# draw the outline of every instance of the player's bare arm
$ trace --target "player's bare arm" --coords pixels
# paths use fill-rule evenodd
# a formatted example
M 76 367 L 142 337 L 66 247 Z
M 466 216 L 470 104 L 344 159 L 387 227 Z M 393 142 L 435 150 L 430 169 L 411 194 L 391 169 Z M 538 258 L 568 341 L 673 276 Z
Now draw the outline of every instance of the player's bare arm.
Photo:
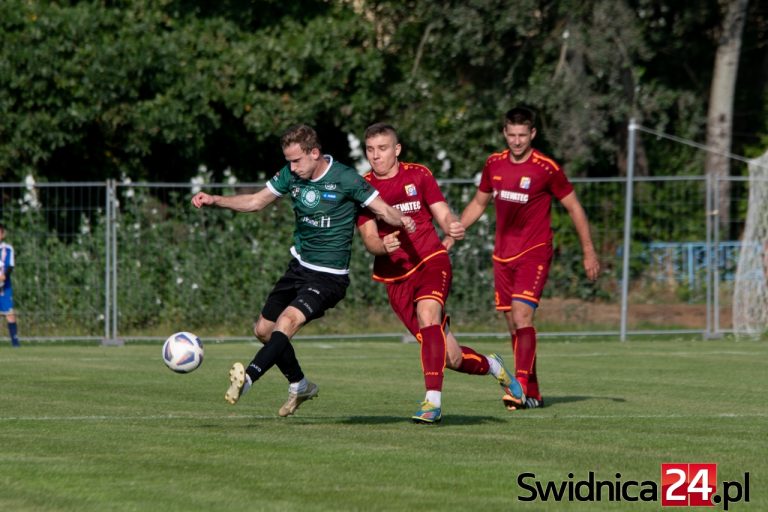
M 430 209 L 434 218 L 444 233 L 445 234 L 456 240 L 460 240 L 464 238 L 465 230 L 464 225 L 460 223 L 458 219 L 446 202 L 440 201 L 429 205 Z
M 389 234 L 382 238 L 379 237 L 378 230 L 375 220 L 371 219 L 359 227 L 360 234 L 367 251 L 375 256 L 379 256 L 389 254 L 398 249 L 401 245 L 398 236 L 400 232 L 399 230 Z
M 243 194 L 228 196 L 214 195 L 203 192 L 196 193 L 192 199 L 192 203 L 195 207 L 200 208 L 204 206 L 214 206 L 229 209 L 240 212 L 254 212 L 262 209 L 276 200 L 278 196 L 272 193 L 269 189 L 265 188 L 258 192 L 251 194 Z
M 387 204 L 381 197 L 377 196 L 367 207 L 380 219 L 392 226 L 405 228 L 406 232 L 411 233 L 415 232 L 416 226 L 415 221 L 410 217 L 402 214 L 400 211 Z
M 575 192 L 572 192 L 560 200 L 562 204 L 568 212 L 571 218 L 578 235 L 582 249 L 584 259 L 583 263 L 588 279 L 594 281 L 599 277 L 600 265 L 591 237 L 589 223 L 583 208 L 577 198 Z
M 477 190 L 473 198 L 464 209 L 461 215 L 460 223 L 467 229 L 481 217 L 489 203 L 492 197 L 492 194 Z
M 464 226 L 461 224 L 445 202 L 441 201 L 430 205 L 430 209 L 434 218 L 437 222 L 444 234 L 441 243 L 449 251 L 455 244 L 455 240 L 460 240 L 464 238 L 465 230 Z

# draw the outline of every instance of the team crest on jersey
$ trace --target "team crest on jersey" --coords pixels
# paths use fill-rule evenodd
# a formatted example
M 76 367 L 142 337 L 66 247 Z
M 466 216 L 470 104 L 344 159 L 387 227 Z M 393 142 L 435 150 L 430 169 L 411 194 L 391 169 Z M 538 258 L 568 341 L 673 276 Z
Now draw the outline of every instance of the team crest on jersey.
M 521 177 L 519 186 L 523 189 L 529 189 L 531 184 L 531 180 L 530 177 L 524 176 L 525 177 Z
M 410 196 L 414 196 L 418 195 L 416 187 L 414 184 L 408 184 L 404 186 L 406 194 L 406 195 Z
M 301 201 L 306 207 L 313 208 L 319 204 L 320 200 L 320 195 L 316 189 L 307 187 L 301 191 Z

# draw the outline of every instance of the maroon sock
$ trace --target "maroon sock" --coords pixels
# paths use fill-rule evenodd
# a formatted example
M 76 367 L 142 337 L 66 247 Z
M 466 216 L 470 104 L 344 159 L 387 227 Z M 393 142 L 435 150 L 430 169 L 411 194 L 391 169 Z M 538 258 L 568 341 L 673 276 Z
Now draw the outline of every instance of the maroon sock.
M 460 365 L 456 370 L 457 372 L 475 375 L 484 375 L 488 374 L 490 366 L 487 359 L 484 355 L 478 353 L 469 347 L 461 346 L 462 356 L 462 361 Z
M 534 359 L 533 369 L 529 377 L 527 391 L 527 396 L 541 400 L 541 392 L 540 392 L 537 374 L 537 366 L 536 359 Z
M 527 395 L 529 393 L 527 386 L 534 366 L 536 351 L 536 333 L 534 327 L 526 327 L 522 328 L 518 328 L 516 332 L 515 355 L 515 372 L 516 376 L 523 386 Z
M 446 343 L 444 331 L 440 325 L 431 325 L 420 329 L 421 338 L 421 359 L 425 382 L 425 389 L 431 390 L 441 391 L 444 377 L 444 372 L 446 356 Z

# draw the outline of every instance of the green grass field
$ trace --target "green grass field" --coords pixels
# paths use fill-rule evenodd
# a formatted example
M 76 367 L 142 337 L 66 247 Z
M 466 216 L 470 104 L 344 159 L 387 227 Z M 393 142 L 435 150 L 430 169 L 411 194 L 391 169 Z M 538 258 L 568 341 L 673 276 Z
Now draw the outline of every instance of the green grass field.
M 660 510 L 660 502 L 518 501 L 518 497 L 531 495 L 517 483 L 520 473 L 533 473 L 542 484 L 585 480 L 592 471 L 596 480 L 655 481 L 661 499 L 660 464 L 664 462 L 717 462 L 719 480 L 744 481 L 744 473 L 750 473 L 750 503 L 732 504 L 730 510 L 768 510 L 768 371 L 768 342 L 663 340 L 540 342 L 539 367 L 547 408 L 510 413 L 503 409 L 494 379 L 447 372 L 443 398 L 443 423 L 438 426 L 413 425 L 408 419 L 424 396 L 417 345 L 391 341 L 297 341 L 296 348 L 306 374 L 321 386 L 320 397 L 304 404 L 293 418 L 278 418 L 276 412 L 288 393 L 284 379 L 275 368 L 233 407 L 223 400 L 229 366 L 235 360 L 249 361 L 257 347 L 249 343 L 207 344 L 204 366 L 190 375 L 176 375 L 162 366 L 159 343 L 110 347 L 56 344 L 29 345 L 18 349 L 0 346 L 0 511 L 33 511 L 446 510 Z M 507 342 L 487 340 L 469 344 L 481 351 L 509 354 Z

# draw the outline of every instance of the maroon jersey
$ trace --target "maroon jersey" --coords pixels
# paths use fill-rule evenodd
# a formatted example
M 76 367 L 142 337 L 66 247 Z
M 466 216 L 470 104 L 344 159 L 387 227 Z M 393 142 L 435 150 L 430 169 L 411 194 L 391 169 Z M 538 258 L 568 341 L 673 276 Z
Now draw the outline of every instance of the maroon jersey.
M 551 199 L 554 195 L 559 201 L 573 191 L 573 187 L 556 162 L 540 152 L 534 149 L 526 162 L 514 164 L 509 157 L 509 150 L 493 154 L 488 157 L 482 172 L 479 190 L 485 193 L 492 193 L 496 212 L 496 237 L 493 259 L 499 261 L 509 261 L 534 248 L 552 244 L 551 214 Z
M 374 257 L 373 280 L 391 282 L 407 277 L 425 261 L 438 254 L 447 252 L 440 240 L 432 222 L 433 217 L 429 206 L 445 199 L 429 169 L 419 164 L 400 162 L 397 175 L 388 179 L 380 179 L 371 171 L 363 177 L 379 191 L 380 195 L 385 202 L 409 216 L 415 221 L 416 231 L 408 234 L 404 229 L 394 227 L 377 219 L 378 232 L 380 237 L 399 230 L 398 238 L 402 245 L 393 253 Z M 358 219 L 358 226 L 376 217 L 370 210 L 364 208 Z

